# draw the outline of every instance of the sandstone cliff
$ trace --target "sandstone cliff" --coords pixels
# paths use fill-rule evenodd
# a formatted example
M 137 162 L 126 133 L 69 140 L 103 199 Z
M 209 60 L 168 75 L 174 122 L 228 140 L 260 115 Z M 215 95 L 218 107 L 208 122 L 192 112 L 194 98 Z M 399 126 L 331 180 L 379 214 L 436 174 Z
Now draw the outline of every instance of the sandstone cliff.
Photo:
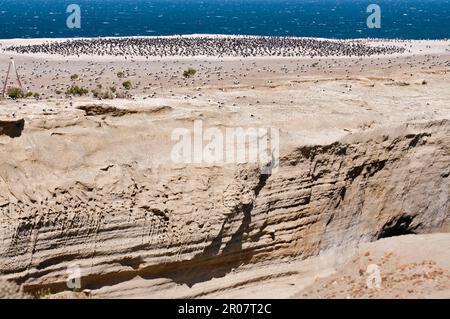
M 278 172 L 270 176 L 261 174 L 257 168 L 250 165 L 199 167 L 170 165 L 166 158 L 153 167 L 152 155 L 164 153 L 164 138 L 153 135 L 140 120 L 141 114 L 125 114 L 128 125 L 112 120 L 73 118 L 32 122 L 20 139 L 9 139 L 0 148 L 0 235 L 0 277 L 22 285 L 24 291 L 30 293 L 45 289 L 55 293 L 66 290 L 67 268 L 76 264 L 81 269 L 83 289 L 91 289 L 94 296 L 131 296 L 139 294 L 148 297 L 164 296 L 165 290 L 178 285 L 188 287 L 227 275 L 237 269 L 284 259 L 297 260 L 342 251 L 359 243 L 397 235 L 445 230 L 450 226 L 450 122 L 445 120 L 349 135 L 333 144 L 291 147 L 283 151 Z M 130 291 L 120 285 L 139 277 L 145 281 L 140 290 Z

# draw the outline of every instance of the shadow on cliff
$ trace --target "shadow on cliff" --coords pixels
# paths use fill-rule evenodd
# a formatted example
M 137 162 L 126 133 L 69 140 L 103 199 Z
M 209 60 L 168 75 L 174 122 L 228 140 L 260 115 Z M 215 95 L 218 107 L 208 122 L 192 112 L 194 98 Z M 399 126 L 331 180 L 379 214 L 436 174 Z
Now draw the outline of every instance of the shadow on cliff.
M 248 235 L 252 219 L 252 211 L 254 207 L 254 202 L 235 209 L 233 214 L 229 215 L 223 223 L 219 232 L 210 245 L 205 248 L 200 254 L 189 260 L 185 260 L 162 265 L 151 266 L 139 269 L 142 260 L 133 260 L 125 263 L 134 270 L 117 273 L 105 274 L 101 276 L 95 275 L 83 277 L 83 287 L 90 289 L 98 289 L 104 286 L 117 284 L 131 280 L 137 276 L 147 280 L 162 278 L 167 278 L 178 284 L 185 284 L 191 287 L 197 283 L 208 281 L 214 278 L 218 278 L 223 277 L 236 268 L 251 261 L 254 254 L 253 249 L 244 249 L 242 244 Z M 242 215 L 238 229 L 231 236 L 224 245 L 225 238 L 230 237 L 228 231 L 233 221 L 240 215 Z M 254 190 L 256 199 L 270 175 L 261 175 L 259 181 Z M 256 241 L 262 236 L 263 232 L 262 231 L 251 237 L 252 241 Z
M 20 137 L 25 126 L 25 122 L 23 118 L 18 120 L 6 120 L 0 121 L 0 136 L 3 135 L 9 136 L 11 138 L 15 138 Z

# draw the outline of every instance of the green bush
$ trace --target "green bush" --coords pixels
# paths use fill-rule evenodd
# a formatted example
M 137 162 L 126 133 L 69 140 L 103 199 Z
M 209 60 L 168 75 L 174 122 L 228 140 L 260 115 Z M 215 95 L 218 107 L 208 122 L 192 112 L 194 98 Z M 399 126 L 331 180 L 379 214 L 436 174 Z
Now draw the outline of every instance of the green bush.
M 123 71 L 119 71 L 118 73 L 117 71 L 117 77 L 120 78 L 124 78 L 125 74 Z
M 7 95 L 12 99 L 17 99 L 22 98 L 24 97 L 24 93 L 21 88 L 15 87 L 9 87 L 7 91 Z
M 126 81 L 122 83 L 122 86 L 127 90 L 131 89 L 132 85 L 130 81 Z
M 189 67 L 188 69 L 183 72 L 183 76 L 186 78 L 188 78 L 193 77 L 196 73 L 197 71 L 194 69 Z
M 72 86 L 67 90 L 66 94 L 68 95 L 79 96 L 85 95 L 89 93 L 89 90 L 86 89 L 78 86 Z
M 70 78 L 73 82 L 74 81 L 78 79 L 78 75 L 76 74 L 74 74 L 70 76 Z

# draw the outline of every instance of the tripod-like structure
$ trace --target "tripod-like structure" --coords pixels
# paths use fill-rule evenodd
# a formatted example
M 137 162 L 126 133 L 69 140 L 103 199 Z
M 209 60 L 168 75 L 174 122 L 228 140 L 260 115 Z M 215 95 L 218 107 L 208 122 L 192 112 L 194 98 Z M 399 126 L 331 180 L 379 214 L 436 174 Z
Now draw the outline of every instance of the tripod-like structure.
M 6 92 L 9 76 L 11 69 L 12 69 L 16 77 L 17 82 L 21 90 L 23 90 L 19 75 L 18 74 L 15 64 L 14 60 L 11 58 L 8 68 L 8 69 L 4 83 L 2 94 L 3 97 L 6 97 Z

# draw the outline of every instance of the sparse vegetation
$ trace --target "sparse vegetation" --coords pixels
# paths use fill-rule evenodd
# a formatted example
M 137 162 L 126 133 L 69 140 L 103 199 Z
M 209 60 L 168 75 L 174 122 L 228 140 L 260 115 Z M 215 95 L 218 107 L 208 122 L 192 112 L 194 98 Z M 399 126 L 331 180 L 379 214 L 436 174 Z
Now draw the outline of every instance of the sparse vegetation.
M 40 94 L 36 92 L 33 94 L 33 96 L 35 99 L 39 99 L 40 98 Z
M 122 85 L 126 90 L 130 90 L 132 86 L 132 85 L 130 81 L 124 81 L 122 84 Z
M 35 292 L 30 295 L 31 299 L 48 299 L 48 298 L 51 294 L 51 293 L 50 289 L 42 289 L 40 290 Z
M 22 89 L 21 89 L 17 87 L 9 87 L 7 91 L 7 93 L 8 97 L 12 99 L 16 99 L 23 98 L 25 95 Z
M 76 74 L 72 74 L 70 77 L 71 80 L 74 81 L 78 79 L 78 75 Z
M 28 98 L 33 96 L 33 92 L 27 92 L 26 97 Z
M 194 76 L 197 72 L 196 70 L 190 67 L 182 73 L 185 78 L 189 78 Z
M 67 90 L 66 94 L 68 95 L 79 96 L 85 95 L 89 93 L 89 90 L 86 89 L 78 86 L 72 86 Z
M 95 89 L 91 90 L 91 94 L 92 93 L 94 98 L 101 100 L 113 99 L 117 98 L 121 99 L 126 98 L 130 98 L 131 96 L 128 91 L 132 88 L 132 83 L 129 81 L 124 81 L 122 85 L 123 86 L 123 90 L 121 89 L 117 89 L 116 86 L 112 86 L 103 88 L 102 86 L 98 86 Z
M 125 73 L 122 71 L 118 71 L 117 73 L 117 77 L 120 78 L 124 78 L 125 77 Z
M 115 97 L 114 93 L 110 90 L 103 90 L 99 88 L 100 89 L 96 89 L 92 90 L 92 93 L 94 97 L 100 99 L 100 100 L 107 99 L 114 99 Z

